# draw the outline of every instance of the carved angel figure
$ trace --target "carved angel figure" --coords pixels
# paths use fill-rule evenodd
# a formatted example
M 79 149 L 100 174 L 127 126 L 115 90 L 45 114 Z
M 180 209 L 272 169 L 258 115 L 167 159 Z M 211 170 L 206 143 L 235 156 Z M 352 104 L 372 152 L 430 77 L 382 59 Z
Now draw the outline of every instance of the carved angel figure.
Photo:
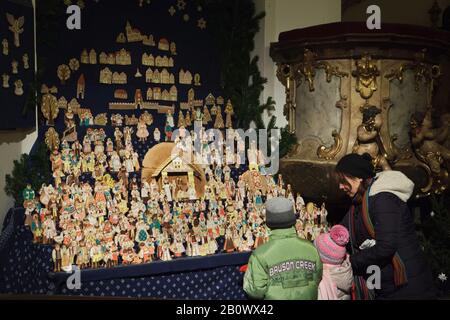
M 20 45 L 20 37 L 19 37 L 24 31 L 23 27 L 24 25 L 25 20 L 24 16 L 21 17 L 17 19 L 15 19 L 13 15 L 9 13 L 6 14 L 6 15 L 8 23 L 10 24 L 9 29 L 14 35 L 14 45 L 17 47 L 21 46 Z
M 379 135 L 379 131 L 382 125 L 381 110 L 375 106 L 367 104 L 360 108 L 363 115 L 362 124 L 357 129 L 357 141 L 356 139 L 352 152 L 360 154 L 369 153 L 374 160 L 374 164 L 375 168 L 381 168 L 383 171 L 388 170 L 392 170 L 383 152 L 383 145 Z
M 434 127 L 431 114 L 431 108 L 425 113 L 418 112 L 412 115 L 410 123 L 411 127 L 411 142 L 418 159 L 426 163 L 434 174 L 440 173 L 442 164 L 443 166 L 445 161 L 450 161 L 450 149 L 445 146 L 449 139 L 450 127 L 450 114 L 445 114 L 441 116 L 441 126 L 436 128 Z

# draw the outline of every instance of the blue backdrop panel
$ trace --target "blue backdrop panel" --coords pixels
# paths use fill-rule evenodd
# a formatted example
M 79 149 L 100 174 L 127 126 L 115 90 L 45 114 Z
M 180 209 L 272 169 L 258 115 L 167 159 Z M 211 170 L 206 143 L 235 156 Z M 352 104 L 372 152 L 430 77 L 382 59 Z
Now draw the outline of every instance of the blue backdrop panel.
M 141 89 L 144 96 L 149 86 L 170 89 L 169 85 L 145 83 L 146 67 L 141 64 L 142 54 L 165 55 L 174 58 L 174 67 L 168 70 L 175 75 L 178 94 L 174 121 L 178 119 L 179 103 L 187 101 L 187 91 L 194 87 L 196 99 L 204 99 L 210 92 L 216 97 L 220 95 L 220 70 L 213 40 L 207 29 L 198 28 L 198 21 L 206 16 L 207 7 L 198 8 L 197 1 L 187 1 L 184 7 L 176 0 L 154 0 L 140 8 L 137 0 L 101 0 L 95 1 L 87 0 L 81 12 L 82 30 L 68 30 L 66 26 L 67 15 L 63 6 L 56 22 L 60 38 L 55 48 L 45 47 L 45 41 L 38 41 L 38 54 L 46 58 L 44 79 L 48 87 L 56 86 L 58 90 L 57 97 L 63 96 L 69 101 L 76 96 L 78 78 L 83 73 L 86 81 L 85 99 L 77 99 L 82 108 L 90 108 L 94 116 L 106 112 L 108 116 L 108 126 L 102 127 L 109 137 L 113 137 L 113 129 L 110 124 L 111 114 L 134 115 L 139 117 L 143 110 L 123 111 L 109 110 L 107 103 L 118 100 L 114 98 L 114 89 L 124 89 L 128 92 L 129 102 L 133 102 L 135 89 Z M 182 258 L 167 262 L 158 261 L 147 264 L 96 270 L 81 270 L 81 289 L 74 291 L 66 288 L 67 273 L 52 274 L 51 246 L 32 244 L 32 233 L 23 224 L 23 210 L 16 209 L 9 212 L 0 239 L 0 292 L 6 293 L 47 294 L 60 294 L 77 295 L 151 297 L 185 299 L 244 299 L 245 295 L 242 289 L 243 274 L 238 270 L 240 266 L 247 263 L 250 253 L 221 254 L 198 258 Z M 69 80 L 62 84 L 57 77 L 57 66 L 68 63 L 73 58 L 80 60 L 82 49 L 94 49 L 98 55 L 103 51 L 107 53 L 115 52 L 123 48 L 131 52 L 132 66 L 80 64 L 80 68 L 72 73 Z M 155 47 L 145 46 L 141 43 L 115 43 L 119 33 L 124 32 L 127 21 L 146 35 L 152 34 L 157 45 L 160 38 L 165 38 L 176 43 L 177 55 L 172 55 Z M 155 122 L 148 128 L 150 135 L 147 142 L 139 142 L 133 134 L 133 144 L 142 161 L 146 151 L 157 143 L 153 139 L 153 131 L 156 126 L 164 134 L 165 116 L 151 110 Z M 105 85 L 99 83 L 99 72 L 106 66 L 115 71 L 127 73 L 128 81 L 127 85 Z M 201 87 L 178 84 L 178 73 L 182 69 L 201 74 Z M 61 109 L 55 126 L 61 137 L 64 128 L 64 113 Z M 47 126 L 42 124 L 36 145 L 43 142 Z M 81 142 L 87 128 L 77 125 L 78 138 Z M 245 167 L 238 171 L 233 169 L 232 175 L 235 180 Z M 133 77 L 138 67 L 144 77 L 140 78 Z M 173 15 L 168 12 L 171 6 L 177 9 Z M 80 178 L 87 181 L 91 176 L 85 175 Z M 172 105 L 168 102 L 160 103 L 166 105 Z
M 5 38 L 8 42 L 9 53 L 5 56 L 0 49 L 0 106 L 1 110 L 0 119 L 0 130 L 23 128 L 30 128 L 35 126 L 36 116 L 36 108 L 27 106 L 28 99 L 31 99 L 30 92 L 30 86 L 34 79 L 34 18 L 31 0 L 2 0 L 0 3 L 0 47 Z M 14 45 L 14 35 L 9 29 L 10 25 L 7 20 L 7 13 L 12 14 L 15 18 L 24 17 L 23 33 L 19 34 L 20 44 L 19 48 Z M 14 82 L 20 79 L 23 83 L 23 89 L 24 93 L 21 95 L 14 94 Z M 9 75 L 9 88 L 3 88 L 2 75 L 4 74 Z M 17 75 L 12 73 L 12 63 L 14 59 L 19 63 Z M 29 60 L 29 68 L 24 70 L 23 55 L 27 53 Z
M 175 104 L 175 125 L 178 120 L 179 102 L 187 102 L 189 89 L 194 88 L 196 99 L 204 99 L 210 92 L 216 97 L 220 95 L 220 70 L 217 51 L 209 31 L 198 27 L 198 20 L 206 18 L 207 7 L 198 8 L 197 1 L 187 1 L 183 10 L 178 9 L 177 0 L 153 0 L 139 8 L 138 1 L 110 0 L 88 1 L 81 11 L 81 30 L 69 30 L 66 26 L 67 14 L 62 11 L 56 24 L 60 35 L 56 48 L 50 48 L 43 42 L 38 43 L 38 54 L 47 58 L 44 78 L 49 87 L 56 86 L 58 90 L 57 97 L 65 96 L 67 102 L 76 97 L 77 81 L 82 73 L 86 82 L 85 99 L 77 99 L 82 108 L 90 108 L 94 116 L 100 113 L 108 113 L 108 125 L 104 128 L 107 136 L 114 138 L 110 120 L 111 114 L 133 115 L 140 116 L 144 110 L 109 110 L 108 103 L 124 101 L 114 98 L 114 91 L 119 88 L 127 91 L 129 99 L 124 102 L 134 102 L 135 89 L 140 89 L 145 97 L 148 87 L 160 87 L 169 90 L 172 85 L 145 83 L 145 71 L 149 68 L 141 63 L 143 53 L 172 57 L 174 61 L 174 67 L 166 69 L 175 75 L 175 84 L 178 90 L 178 100 Z M 57 76 L 58 65 L 69 63 L 70 59 L 75 58 L 79 60 L 83 49 L 96 51 L 97 57 L 101 52 L 110 53 L 117 52 L 123 48 L 131 53 L 132 65 L 102 65 L 80 64 L 80 69 L 71 72 L 70 78 L 63 85 Z M 125 32 L 127 21 L 145 35 L 153 35 L 156 47 L 145 46 L 141 42 L 117 43 L 116 39 L 120 32 Z M 134 141 L 135 148 L 138 145 L 147 150 L 157 143 L 153 139 L 153 131 L 157 126 L 163 135 L 160 139 L 164 140 L 165 115 L 149 109 L 154 119 L 154 123 L 148 127 L 150 134 L 149 139 L 145 142 Z M 126 72 L 129 83 L 121 85 L 116 84 L 108 85 L 98 83 L 100 70 L 107 67 L 114 72 Z M 201 77 L 201 86 L 179 84 L 178 74 L 181 69 L 188 70 L 193 74 L 199 73 Z M 158 42 L 162 37 L 176 44 L 177 54 L 173 55 L 168 51 L 158 50 Z M 60 136 L 64 130 L 64 113 L 61 109 L 55 126 Z M 86 131 L 86 127 L 77 126 L 78 138 L 81 142 Z M 41 142 L 48 127 L 44 125 L 44 130 L 40 130 Z M 134 77 L 138 67 L 143 77 L 139 78 Z M 168 12 L 171 6 L 177 9 L 173 16 Z M 162 105 L 172 106 L 172 102 L 160 101 Z M 212 22 L 206 21 L 206 26 Z M 186 22 L 185 16 L 190 17 Z

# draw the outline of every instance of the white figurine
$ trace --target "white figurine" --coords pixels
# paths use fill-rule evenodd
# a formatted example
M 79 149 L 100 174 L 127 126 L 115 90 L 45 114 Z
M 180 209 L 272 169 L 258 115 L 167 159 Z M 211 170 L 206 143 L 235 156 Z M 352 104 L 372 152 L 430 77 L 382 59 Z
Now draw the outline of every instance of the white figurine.
M 163 183 L 163 187 L 165 195 L 167 199 L 167 201 L 171 202 L 172 200 L 172 194 L 171 185 L 170 183 L 166 178 Z
M 134 172 L 134 165 L 133 160 L 129 152 L 128 151 L 125 155 L 125 157 L 124 164 L 126 169 L 128 173 L 130 173 Z
M 9 53 L 9 46 L 8 41 L 7 39 L 3 39 L 2 42 L 2 49 L 3 55 L 8 55 Z
M 9 82 L 9 78 L 10 78 L 8 74 L 2 74 L 2 87 L 4 88 L 8 88 L 10 87 Z
M 173 259 L 172 258 L 170 252 L 170 246 L 169 241 L 168 239 L 164 239 L 162 242 L 162 253 L 161 260 L 165 261 L 169 261 Z
M 159 142 L 161 138 L 161 134 L 159 129 L 157 128 L 154 129 L 153 137 L 154 135 L 154 140 L 157 142 Z
M 28 54 L 24 54 L 23 57 L 24 70 L 25 69 L 29 69 L 29 59 Z
M 13 60 L 11 64 L 12 68 L 12 73 L 14 74 L 18 74 L 18 65 L 19 65 L 17 61 L 15 60 Z
M 140 142 L 146 142 L 147 138 L 148 138 L 149 134 L 147 127 L 147 126 L 144 121 L 139 121 L 137 126 L 137 130 L 136 135 L 139 139 Z
M 24 94 L 23 87 L 23 83 L 20 79 L 14 82 L 15 89 L 14 91 L 15 95 L 20 96 Z

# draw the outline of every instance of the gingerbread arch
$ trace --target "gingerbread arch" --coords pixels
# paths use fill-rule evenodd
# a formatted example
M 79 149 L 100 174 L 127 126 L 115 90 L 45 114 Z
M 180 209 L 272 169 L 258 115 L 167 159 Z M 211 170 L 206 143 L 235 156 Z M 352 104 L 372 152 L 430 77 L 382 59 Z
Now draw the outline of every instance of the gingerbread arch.
M 162 142 L 149 149 L 144 158 L 142 165 L 141 180 L 142 182 L 146 181 L 150 183 L 155 172 L 165 163 L 170 159 L 172 155 L 172 151 L 175 146 L 174 142 Z M 194 175 L 195 187 L 196 192 L 199 197 L 203 197 L 205 189 L 206 181 L 206 177 L 204 171 L 200 165 L 194 164 L 189 165 L 194 169 L 195 173 Z M 158 184 L 161 185 L 161 181 L 157 181 Z

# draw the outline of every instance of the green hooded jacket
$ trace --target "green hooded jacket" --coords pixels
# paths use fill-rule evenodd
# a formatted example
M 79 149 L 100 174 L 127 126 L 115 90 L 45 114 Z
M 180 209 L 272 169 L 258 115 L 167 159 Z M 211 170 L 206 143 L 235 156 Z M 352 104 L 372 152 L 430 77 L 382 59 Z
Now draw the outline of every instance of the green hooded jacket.
M 322 263 L 318 253 L 313 244 L 305 240 L 300 239 L 297 235 L 294 227 L 286 229 L 276 229 L 271 231 L 271 235 L 269 241 L 255 250 L 250 257 L 247 270 L 244 276 L 244 290 L 250 297 L 255 299 L 282 300 L 313 300 L 317 299 L 318 293 L 318 287 L 322 277 Z

